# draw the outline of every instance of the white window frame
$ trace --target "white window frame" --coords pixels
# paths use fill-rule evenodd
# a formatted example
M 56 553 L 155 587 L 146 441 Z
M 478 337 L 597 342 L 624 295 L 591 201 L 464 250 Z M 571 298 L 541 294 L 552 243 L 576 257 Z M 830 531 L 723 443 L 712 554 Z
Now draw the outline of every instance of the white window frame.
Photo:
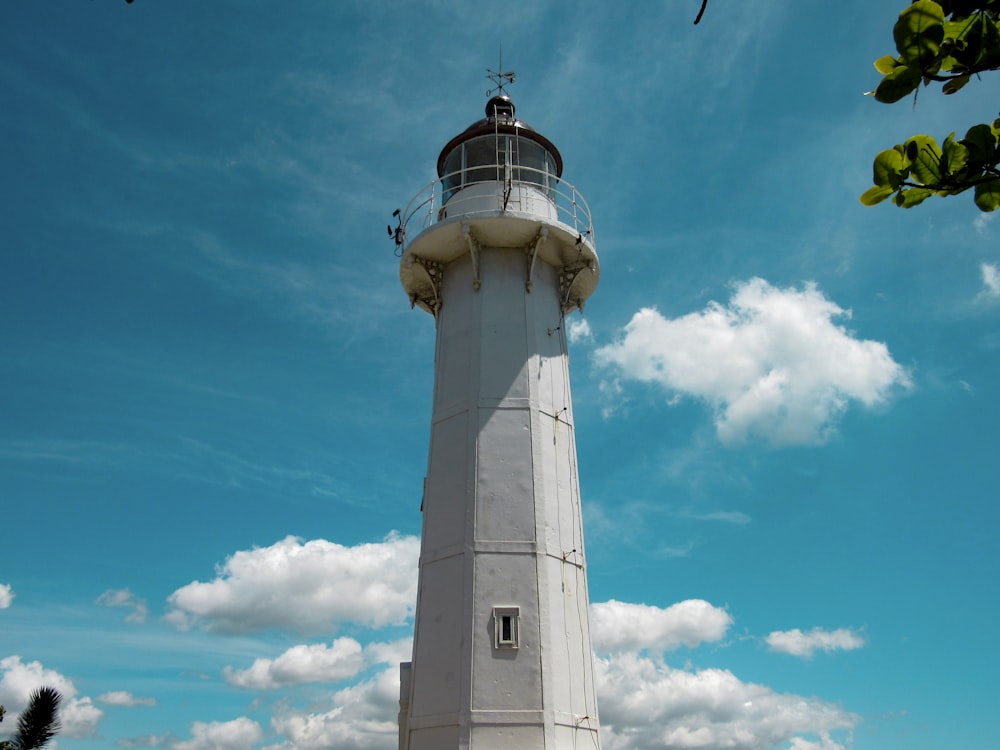
M 493 610 L 494 630 L 494 648 L 498 650 L 515 650 L 519 648 L 519 621 L 520 609 L 516 606 L 495 606 Z

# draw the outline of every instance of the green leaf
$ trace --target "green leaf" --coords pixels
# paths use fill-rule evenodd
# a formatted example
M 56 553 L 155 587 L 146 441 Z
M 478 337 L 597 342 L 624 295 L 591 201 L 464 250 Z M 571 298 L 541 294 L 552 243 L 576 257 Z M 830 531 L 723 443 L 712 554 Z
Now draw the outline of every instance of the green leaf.
M 892 148 L 881 152 L 876 156 L 873 165 L 873 181 L 876 186 L 889 186 L 893 192 L 898 188 L 905 177 L 904 158 L 900 151 Z
M 896 205 L 905 208 L 911 208 L 921 203 L 927 198 L 933 195 L 935 191 L 928 188 L 910 188 L 901 191 L 896 194 L 895 201 Z
M 942 171 L 948 174 L 953 174 L 959 171 L 965 167 L 969 158 L 969 150 L 959 141 L 955 141 L 955 133 L 953 132 L 946 138 L 942 148 L 943 152 Z
M 954 94 L 966 85 L 970 81 L 971 77 L 970 75 L 964 75 L 950 80 L 945 83 L 942 88 L 942 92 L 946 95 Z
M 1000 64 L 1000 19 L 992 21 L 984 15 L 982 17 L 982 41 L 981 52 L 978 63 L 981 67 L 995 70 Z
M 893 71 L 899 64 L 896 58 L 890 55 L 886 55 L 874 61 L 874 65 L 877 71 L 883 75 L 887 75 Z
M 978 184 L 975 188 L 975 203 L 983 212 L 990 212 L 996 210 L 1000 205 L 1000 179 L 995 179 L 988 182 Z
M 874 93 L 875 98 L 882 103 L 893 103 L 913 92 L 921 82 L 921 74 L 919 68 L 899 65 L 880 82 Z
M 895 189 L 888 185 L 875 185 L 863 193 L 860 197 L 860 202 L 866 206 L 874 206 L 884 201 L 895 192 Z
M 941 65 L 942 70 L 966 69 L 975 62 L 980 44 L 981 34 L 976 32 L 979 27 L 974 18 L 964 15 L 955 20 L 949 20 L 944 25 L 945 38 L 941 46 L 943 53 Z
M 905 144 L 907 156 L 912 162 L 910 170 L 912 175 L 923 185 L 937 185 L 941 182 L 942 171 L 941 167 L 942 157 L 942 152 L 936 141 L 932 137 L 924 135 L 917 135 L 910 138 Z
M 944 13 L 940 5 L 932 0 L 918 0 L 907 7 L 900 15 L 893 32 L 902 63 L 924 70 L 928 70 L 937 59 L 941 43 L 944 38 Z
M 977 124 L 970 128 L 961 143 L 968 149 L 970 162 L 986 165 L 993 164 L 997 157 L 997 138 L 988 124 Z

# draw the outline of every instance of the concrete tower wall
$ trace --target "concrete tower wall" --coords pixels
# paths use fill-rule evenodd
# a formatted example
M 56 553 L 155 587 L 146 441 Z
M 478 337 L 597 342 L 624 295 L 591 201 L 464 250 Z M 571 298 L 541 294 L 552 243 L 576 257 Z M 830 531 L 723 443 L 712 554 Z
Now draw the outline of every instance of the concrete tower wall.
M 529 260 L 524 249 L 481 247 L 479 253 L 478 290 L 471 256 L 466 254 L 444 266 L 437 326 L 436 372 L 430 457 L 423 501 L 423 537 L 411 683 L 402 690 L 410 701 L 400 743 L 406 750 L 568 748 L 596 748 L 598 727 L 589 632 L 588 603 L 565 332 L 561 312 L 559 270 L 541 261 L 534 266 L 532 291 L 525 290 Z M 498 645 L 498 626 L 507 641 Z

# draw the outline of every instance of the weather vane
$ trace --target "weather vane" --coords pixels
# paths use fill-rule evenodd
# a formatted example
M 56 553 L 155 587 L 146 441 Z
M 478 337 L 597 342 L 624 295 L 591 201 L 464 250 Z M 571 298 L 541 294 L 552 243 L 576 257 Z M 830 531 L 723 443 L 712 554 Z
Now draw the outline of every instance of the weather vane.
M 516 79 L 516 75 L 515 71 L 503 71 L 502 58 L 502 44 L 500 47 L 500 60 L 497 71 L 487 68 L 487 76 L 496 86 L 487 90 L 486 95 L 490 96 L 496 93 L 500 95 L 504 95 L 504 86 L 514 84 Z

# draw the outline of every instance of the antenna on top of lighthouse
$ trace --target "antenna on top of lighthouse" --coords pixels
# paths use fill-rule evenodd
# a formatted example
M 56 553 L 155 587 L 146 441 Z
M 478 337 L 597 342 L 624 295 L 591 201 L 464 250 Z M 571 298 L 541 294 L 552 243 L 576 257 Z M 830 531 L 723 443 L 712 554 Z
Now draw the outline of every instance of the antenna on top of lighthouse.
M 502 58 L 502 44 L 500 47 L 500 60 L 497 71 L 487 68 L 487 76 L 496 86 L 487 90 L 486 95 L 489 97 L 495 94 L 500 96 L 505 95 L 504 86 L 514 84 L 516 79 L 516 71 L 503 71 Z

